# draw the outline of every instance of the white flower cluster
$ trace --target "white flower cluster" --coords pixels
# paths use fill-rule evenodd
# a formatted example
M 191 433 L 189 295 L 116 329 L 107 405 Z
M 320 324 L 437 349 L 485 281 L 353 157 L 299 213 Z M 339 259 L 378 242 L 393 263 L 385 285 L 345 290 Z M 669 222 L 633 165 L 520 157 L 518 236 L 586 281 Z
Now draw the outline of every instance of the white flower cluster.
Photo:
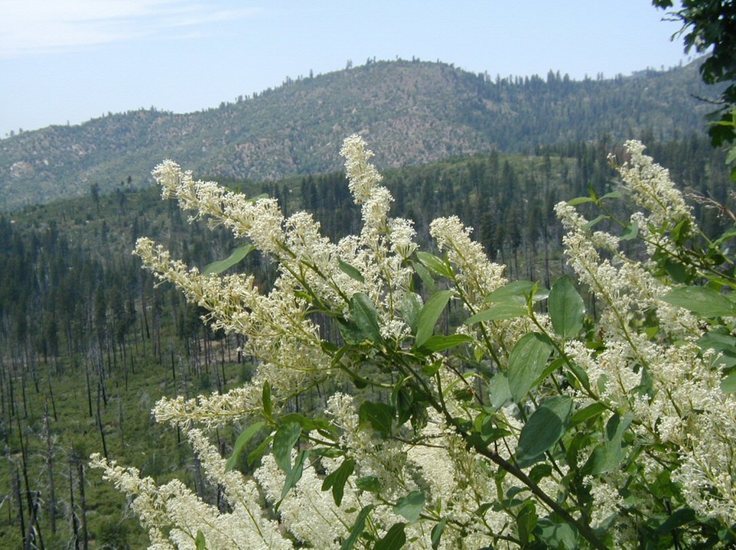
M 736 515 L 736 461 L 731 440 L 736 430 L 736 399 L 720 390 L 720 372 L 712 355 L 697 345 L 707 327 L 692 315 L 661 300 L 671 286 L 654 276 L 648 259 L 635 261 L 620 249 L 620 238 L 604 231 L 592 231 L 586 219 L 566 202 L 555 207 L 566 231 L 563 241 L 570 266 L 600 306 L 594 347 L 574 338 L 556 339 L 550 317 L 540 313 L 458 327 L 455 340 L 473 341 L 474 360 L 413 348 L 407 309 L 423 307 L 412 289 L 411 257 L 417 248 L 412 222 L 388 217 L 391 201 L 362 138 L 351 135 L 341 149 L 354 202 L 362 207 L 362 230 L 335 243 L 321 235 L 319 223 L 303 211 L 284 219 L 272 199 L 251 200 L 209 182 L 200 182 L 168 160 L 153 171 L 166 197 L 177 197 L 182 207 L 231 229 L 277 262 L 278 278 L 268 292 L 259 291 L 252 276 L 210 276 L 186 267 L 148 239 L 140 239 L 135 251 L 159 280 L 176 284 L 189 300 L 208 310 L 207 320 L 217 327 L 246 337 L 246 351 L 260 362 L 253 380 L 225 394 L 160 400 L 154 411 L 157 420 L 181 427 L 201 461 L 208 480 L 222 488 L 229 511 L 216 510 L 177 481 L 161 486 L 96 455 L 91 463 L 132 498 L 132 507 L 148 530 L 153 548 L 195 548 L 199 536 L 210 548 L 340 548 L 363 510 L 371 509 L 364 530 L 374 542 L 401 523 L 409 548 L 433 548 L 433 526 L 443 526 L 440 548 L 516 547 L 522 543 L 518 522 L 530 499 L 541 522 L 573 505 L 572 523 L 582 518 L 593 528 L 613 530 L 612 540 L 623 547 L 634 542 L 637 530 L 630 519 L 651 513 L 645 501 L 635 500 L 638 509 L 629 511 L 630 493 L 670 475 L 697 516 L 731 522 Z M 205 431 L 224 424 L 247 424 L 263 411 L 263 387 L 270 387 L 275 419 L 290 397 L 317 385 L 329 388 L 324 415 L 336 434 L 313 431 L 291 450 L 291 460 L 303 459 L 300 479 L 284 494 L 288 476 L 278 456 L 266 455 L 251 478 L 229 469 Z M 672 247 L 665 233 L 684 220 L 694 229 L 692 215 L 665 172 L 644 155 L 641 143 L 627 142 L 628 161 L 620 168 L 625 187 L 645 212 L 632 216 L 653 250 Z M 457 217 L 432 221 L 429 232 L 451 267 L 447 282 L 470 316 L 486 308 L 489 294 L 506 284 L 502 266 L 492 263 Z M 547 446 L 543 463 L 519 469 L 521 453 L 539 443 L 522 442 L 523 431 L 551 394 L 559 398 L 551 407 L 570 401 L 573 413 L 592 403 L 602 404 L 599 423 L 611 422 L 601 433 L 587 433 L 563 456 Z M 386 377 L 372 382 L 394 390 L 393 397 L 426 395 L 412 431 L 406 424 L 382 438 L 369 416 L 380 416 L 382 403 L 358 403 L 356 398 L 337 391 L 344 369 L 352 368 L 351 376 L 368 376 L 380 368 Z M 511 403 L 510 351 L 519 337 L 532 331 L 547 333 L 550 350 L 529 352 L 560 368 L 532 381 L 538 393 Z M 354 361 L 330 350 L 312 314 L 315 309 L 368 326 L 376 347 Z M 609 461 L 634 449 L 627 472 L 610 472 L 604 460 L 601 473 L 581 475 L 582 487 L 570 492 L 575 477 L 598 452 Z M 340 506 L 322 484 L 346 464 L 354 470 L 344 483 Z M 474 446 L 468 433 L 479 438 L 486 428 L 500 431 L 484 450 Z M 507 383 L 494 388 L 500 401 L 489 406 L 487 370 Z M 581 369 L 591 384 L 577 384 L 559 374 L 569 366 Z M 421 495 L 421 507 L 397 505 L 409 495 Z M 370 541 L 358 537 L 354 547 L 367 547 Z M 657 331 L 642 329 L 655 318 Z M 616 433 L 616 422 L 625 423 L 625 433 Z M 340 351 L 358 354 L 358 344 Z M 275 430 L 271 411 L 263 415 Z
M 695 223 L 690 207 L 686 203 L 682 195 L 670 179 L 668 170 L 655 163 L 651 157 L 644 154 L 645 147 L 640 141 L 630 140 L 624 144 L 624 148 L 629 158 L 618 169 L 620 175 L 625 184 L 626 188 L 632 195 L 635 202 L 649 212 L 649 221 L 658 227 L 665 226 L 672 227 L 684 220 Z
M 164 485 L 156 485 L 151 478 L 141 478 L 137 469 L 120 467 L 113 461 L 109 461 L 96 454 L 91 457 L 91 466 L 103 470 L 103 478 L 112 481 L 117 488 L 132 498 L 131 507 L 147 530 L 151 543 L 150 547 L 158 550 L 179 549 L 195 549 L 198 535 L 204 536 L 208 548 L 259 549 L 287 549 L 293 547 L 291 541 L 282 535 L 278 523 L 266 517 L 260 505 L 260 495 L 253 481 L 247 481 L 233 472 L 225 472 L 219 454 L 194 431 L 191 436 L 208 474 L 217 476 L 217 481 L 225 486 L 233 512 L 223 513 L 200 499 L 178 480 L 174 480 Z
M 457 268 L 457 274 L 458 284 L 462 289 L 468 300 L 473 306 L 481 306 L 486 296 L 491 292 L 507 282 L 503 274 L 505 266 L 491 262 L 480 244 L 470 239 L 471 228 L 464 226 L 456 216 L 445 218 L 436 218 L 430 225 L 430 234 L 434 239 L 440 251 L 445 252 L 448 258 Z
M 409 220 L 388 218 L 391 195 L 380 183 L 381 177 L 369 161 L 372 154 L 358 136 L 349 137 L 341 152 L 346 158 L 346 169 L 355 202 L 362 206 L 363 230 L 356 236 L 349 236 L 334 244 L 320 234 L 319 224 L 304 211 L 283 219 L 274 200 L 251 200 L 209 182 L 197 181 L 169 160 L 153 171 L 166 197 L 176 197 L 182 208 L 196 211 L 195 217 L 205 217 L 213 224 L 223 224 L 277 261 L 279 276 L 270 292 L 262 293 L 251 276 L 235 275 L 222 276 L 206 275 L 171 258 L 169 252 L 147 239 L 139 239 L 135 252 L 160 281 L 172 282 L 191 300 L 208 311 L 206 319 L 216 327 L 246 336 L 245 350 L 260 361 L 253 380 L 222 395 L 162 399 L 153 410 L 157 421 L 177 425 L 187 435 L 211 482 L 222 487 L 231 512 L 221 514 L 177 482 L 159 488 L 132 469 L 123 469 L 96 456 L 92 463 L 133 498 L 133 508 L 150 531 L 152 545 L 192 548 L 200 531 L 210 548 L 291 548 L 292 542 L 319 548 L 336 548 L 347 537 L 360 508 L 372 504 L 370 527 L 375 537 L 384 536 L 391 525 L 403 520 L 389 503 L 420 489 L 433 507 L 442 511 L 429 525 L 421 521 L 405 526 L 412 547 L 432 547 L 431 526 L 442 517 L 448 518 L 441 548 L 472 548 L 496 543 L 513 521 L 503 511 L 487 510 L 481 527 L 475 525 L 475 511 L 497 493 L 492 473 L 437 416 L 410 443 L 378 438 L 360 425 L 350 397 L 337 393 L 330 398 L 327 414 L 342 431 L 341 444 L 360 476 L 374 476 L 382 487 L 381 498 L 356 488 L 352 477 L 345 486 L 342 507 L 335 507 L 331 493 L 320 490 L 324 476 L 339 466 L 333 459 L 308 460 L 298 484 L 282 499 L 285 474 L 268 455 L 250 480 L 229 469 L 199 427 L 209 429 L 226 424 L 246 422 L 260 411 L 263 383 L 270 384 L 276 406 L 306 386 L 333 378 L 338 372 L 323 348 L 318 326 L 310 320 L 307 302 L 297 296 L 307 288 L 327 306 L 349 316 L 349 298 L 360 291 L 368 295 L 376 308 L 382 338 L 400 341 L 411 333 L 398 308 L 409 289 L 413 272 L 406 261 L 416 249 L 415 232 Z M 439 245 L 456 265 L 466 291 L 478 299 L 505 283 L 501 266 L 491 264 L 455 218 L 432 226 Z M 341 262 L 360 272 L 359 279 L 340 266 Z M 278 504 L 276 516 L 270 511 Z
M 615 236 L 590 230 L 587 220 L 567 203 L 559 203 L 555 209 L 566 230 L 563 240 L 569 264 L 601 306 L 599 327 L 602 343 L 595 351 L 576 341 L 568 342 L 564 351 L 588 374 L 593 390 L 613 410 L 633 413 L 635 421 L 633 430 L 644 441 L 656 441 L 672 451 L 662 457 L 643 456 L 642 462 L 650 482 L 665 469 L 673 469 L 672 477 L 680 483 L 689 505 L 699 514 L 731 522 L 736 515 L 736 458 L 733 454 L 732 439 L 725 435 L 736 433 L 736 398 L 720 389 L 721 374 L 708 353 L 704 353 L 696 343 L 707 328 L 686 310 L 666 303 L 661 298 L 672 288 L 656 278 L 646 267 L 650 262 L 631 260 L 619 247 Z M 631 217 L 644 227 L 649 224 L 671 228 L 684 219 L 695 227 L 689 208 L 670 180 L 667 172 L 646 156 L 640 143 L 629 141 L 625 147 L 631 159 L 619 168 L 625 189 L 630 191 L 637 205 L 646 210 Z M 602 521 L 622 503 L 615 488 L 599 486 L 592 490 L 598 513 L 596 521 Z M 655 338 L 637 329 L 651 312 L 658 319 L 658 331 Z

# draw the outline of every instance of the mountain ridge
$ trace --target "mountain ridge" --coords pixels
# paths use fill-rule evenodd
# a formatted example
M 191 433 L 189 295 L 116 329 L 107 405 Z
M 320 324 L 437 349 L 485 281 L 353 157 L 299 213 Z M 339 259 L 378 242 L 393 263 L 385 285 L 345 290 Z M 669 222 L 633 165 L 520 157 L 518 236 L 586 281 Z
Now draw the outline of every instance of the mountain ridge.
M 324 172 L 340 168 L 339 147 L 345 136 L 361 132 L 376 153 L 376 163 L 382 168 L 430 162 L 445 158 L 498 150 L 508 152 L 528 152 L 541 145 L 595 139 L 605 134 L 616 140 L 640 137 L 648 129 L 657 128 L 660 138 L 702 130 L 704 114 L 712 107 L 693 98 L 715 93 L 701 83 L 695 63 L 666 71 L 642 71 L 629 77 L 576 81 L 550 72 L 545 80 L 539 77 L 491 79 L 486 75 L 466 72 L 446 63 L 414 61 L 381 61 L 313 77 L 293 80 L 244 100 L 193 113 L 177 114 L 153 110 L 140 110 L 97 118 L 77 126 L 53 126 L 0 140 L 0 209 L 5 210 L 58 198 L 86 194 L 94 184 L 106 192 L 130 176 L 135 185 L 148 183 L 150 170 L 164 158 L 172 158 L 201 176 L 235 179 L 272 180 L 292 175 Z

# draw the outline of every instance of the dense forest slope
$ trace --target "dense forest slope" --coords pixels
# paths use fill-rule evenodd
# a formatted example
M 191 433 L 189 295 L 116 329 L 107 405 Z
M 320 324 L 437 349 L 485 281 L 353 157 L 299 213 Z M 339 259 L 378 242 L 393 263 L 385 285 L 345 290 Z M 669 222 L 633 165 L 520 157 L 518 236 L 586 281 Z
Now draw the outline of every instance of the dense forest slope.
M 277 179 L 288 175 L 316 173 L 339 169 L 338 149 L 343 138 L 354 132 L 362 132 L 377 154 L 376 163 L 382 168 L 430 162 L 450 157 L 491 151 L 528 152 L 541 145 L 594 140 L 605 134 L 614 140 L 641 137 L 655 127 L 659 141 L 703 129 L 703 114 L 712 108 L 696 97 L 716 96 L 717 91 L 703 87 L 695 64 L 662 72 L 644 71 L 628 77 L 575 81 L 551 71 L 545 78 L 502 78 L 470 73 L 446 64 L 414 61 L 371 62 L 366 65 L 305 79 L 289 80 L 280 87 L 203 112 L 180 114 L 144 110 L 105 116 L 78 126 L 55 126 L 0 139 L 0 210 L 89 193 L 92 186 L 107 192 L 129 178 L 135 187 L 147 183 L 151 168 L 164 158 L 172 158 L 201 174 L 237 179 Z

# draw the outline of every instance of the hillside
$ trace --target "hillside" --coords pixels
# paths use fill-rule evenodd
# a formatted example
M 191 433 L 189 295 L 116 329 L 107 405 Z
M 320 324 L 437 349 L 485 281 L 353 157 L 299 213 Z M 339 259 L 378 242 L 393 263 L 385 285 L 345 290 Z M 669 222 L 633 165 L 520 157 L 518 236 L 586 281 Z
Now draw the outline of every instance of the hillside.
M 338 149 L 343 138 L 356 131 L 364 134 L 377 154 L 376 163 L 383 168 L 430 162 L 450 157 L 490 151 L 528 152 L 540 145 L 593 140 L 605 134 L 616 141 L 639 136 L 656 126 L 660 140 L 703 128 L 703 115 L 712 107 L 694 98 L 715 95 L 702 85 L 695 64 L 663 72 L 645 71 L 626 78 L 574 81 L 551 72 L 546 78 L 495 78 L 466 72 L 447 64 L 413 61 L 372 62 L 363 66 L 286 83 L 280 87 L 212 110 L 188 114 L 175 114 L 151 110 L 110 115 L 76 126 L 54 126 L 0 140 L 0 210 L 88 193 L 94 183 L 107 192 L 129 177 L 136 187 L 147 182 L 151 168 L 164 158 L 172 158 L 201 174 L 237 179 L 275 179 L 290 175 L 324 172 L 340 168 Z

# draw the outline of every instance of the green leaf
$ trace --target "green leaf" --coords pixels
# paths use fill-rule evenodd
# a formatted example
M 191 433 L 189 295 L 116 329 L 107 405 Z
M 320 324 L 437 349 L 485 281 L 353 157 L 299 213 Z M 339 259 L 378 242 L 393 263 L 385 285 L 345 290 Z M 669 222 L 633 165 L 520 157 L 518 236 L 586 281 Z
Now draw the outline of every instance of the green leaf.
M 365 527 L 365 523 L 368 516 L 374 506 L 372 505 L 368 505 L 362 508 L 357 517 L 355 522 L 352 527 L 348 537 L 341 545 L 341 550 L 351 550 L 355 543 L 362 533 Z
M 349 477 L 354 472 L 355 461 L 350 458 L 346 458 L 337 470 L 328 475 L 324 480 L 322 486 L 322 491 L 332 489 L 333 498 L 336 505 L 340 507 L 344 493 L 344 487 Z
M 623 455 L 622 448 L 620 443 L 612 443 L 610 441 L 597 446 L 584 466 L 581 471 L 586 475 L 599 475 L 616 470 L 623 459 Z
M 406 380 L 405 378 L 404 380 L 394 385 L 390 400 L 391 406 L 395 409 L 398 418 L 397 425 L 400 426 L 404 424 L 411 416 L 414 398 L 413 393 L 409 388 L 403 385 Z
M 514 297 L 519 298 L 518 303 L 526 303 L 526 297 L 530 295 L 538 285 L 535 282 L 526 280 L 518 280 L 506 284 L 489 293 L 485 298 L 487 302 L 499 302 L 508 301 L 508 299 Z
M 714 330 L 707 333 L 700 338 L 697 342 L 701 349 L 713 349 L 717 351 L 736 351 L 736 337 L 731 336 L 729 332 Z
M 571 206 L 577 206 L 583 204 L 595 202 L 594 198 L 588 197 L 578 197 L 568 200 L 567 204 Z
M 353 279 L 361 283 L 365 282 L 364 278 L 358 269 L 346 262 L 342 260 L 338 260 L 339 269 Z
M 416 254 L 420 262 L 433 273 L 446 277 L 452 277 L 452 271 L 446 261 L 432 254 L 422 251 L 418 251 Z
M 548 360 L 554 348 L 543 335 L 536 333 L 529 333 L 522 337 L 513 348 L 509 357 L 508 376 L 509 387 L 513 400 L 517 403 L 521 401 L 532 387 L 544 370 Z
M 676 529 L 695 520 L 696 518 L 695 512 L 689 508 L 681 508 L 671 513 L 671 514 L 655 531 L 656 535 L 660 537 L 667 535 Z
M 601 415 L 601 414 L 608 409 L 601 403 L 595 402 L 575 412 L 572 421 L 572 425 L 580 424 L 586 421 Z
M 611 199 L 619 199 L 623 198 L 621 192 L 617 191 L 611 191 L 611 192 L 604 194 L 601 198 L 600 196 L 600 200 Z
M 688 218 L 684 218 L 672 229 L 671 234 L 672 239 L 676 245 L 682 245 L 683 242 L 690 233 L 691 227 L 690 222 Z
M 291 462 L 291 451 L 301 435 L 301 426 L 295 422 L 290 422 L 281 426 L 276 432 L 273 439 L 273 452 L 274 458 L 278 466 L 287 474 L 292 469 Z
M 490 307 L 477 313 L 465 320 L 464 324 L 471 325 L 485 321 L 494 321 L 510 319 L 520 317 L 528 314 L 528 309 L 526 304 L 522 302 L 517 302 L 507 301 L 505 302 L 493 303 Z
M 483 445 L 487 445 L 492 442 L 511 434 L 510 432 L 504 429 L 496 427 L 493 423 L 494 419 L 493 415 L 482 412 L 476 418 L 473 424 L 474 432 L 480 440 Z
M 609 441 L 619 442 L 623 439 L 623 435 L 630 425 L 634 417 L 629 413 L 621 417 L 619 414 L 615 413 L 609 419 L 606 426 L 606 434 Z
M 606 215 L 600 215 L 598 216 L 592 220 L 588 221 L 584 226 L 586 229 L 590 230 L 601 222 L 610 219 L 610 216 Z
M 614 471 L 619 468 L 619 466 L 624 457 L 622 449 L 622 442 L 624 433 L 632 421 L 633 417 L 630 414 L 623 417 L 615 413 L 608 421 L 606 427 L 606 434 L 608 441 L 596 447 L 582 469 L 583 474 L 599 475 Z
M 368 492 L 376 493 L 380 491 L 380 482 L 376 476 L 369 475 L 360 478 L 356 480 L 356 486 L 361 490 Z
M 427 292 L 434 293 L 436 289 L 436 284 L 430 272 L 422 263 L 418 262 L 411 262 L 416 272 L 419 276 Z
M 422 297 L 413 292 L 407 292 L 403 298 L 400 305 L 400 309 L 403 319 L 411 329 L 412 334 L 416 335 L 418 319 L 423 306 Z
M 529 544 L 532 533 L 537 524 L 538 519 L 535 506 L 533 500 L 526 500 L 517 514 L 517 528 L 522 548 L 525 547 Z
M 554 330 L 563 338 L 567 339 L 575 337 L 582 330 L 583 319 L 585 312 L 584 303 L 582 299 L 570 277 L 565 276 L 557 280 L 551 289 L 548 300 L 549 313 Z
M 736 237 L 736 228 L 731 228 L 723 233 L 719 238 L 712 243 L 714 245 L 720 245 L 729 240 Z M 736 151 L 735 147 L 732 151 Z
M 620 237 L 620 240 L 626 241 L 635 239 L 638 236 L 639 230 L 638 224 L 632 223 L 625 228 Z
M 567 523 L 556 523 L 547 517 L 539 519 L 535 533 L 544 545 L 544 547 L 557 549 L 572 550 L 580 547 L 574 529 Z
M 473 342 L 473 338 L 467 335 L 459 334 L 445 336 L 441 335 L 431 336 L 421 347 L 422 351 L 435 352 L 439 352 L 468 343 Z
M 219 274 L 234 266 L 250 254 L 255 248 L 252 244 L 247 244 L 235 249 L 228 258 L 208 264 L 204 269 L 203 274 L 207 275 L 212 274 Z
M 417 324 L 417 331 L 415 344 L 417 348 L 421 347 L 432 335 L 434 331 L 434 327 L 441 314 L 451 297 L 453 292 L 449 290 L 443 290 L 432 295 L 419 313 Z
M 393 407 L 384 403 L 376 402 L 369 402 L 367 401 L 362 403 L 359 409 L 359 420 L 361 424 L 369 424 L 375 430 L 385 437 L 389 436 L 391 432 L 391 427 L 395 412 Z
M 447 523 L 447 518 L 444 518 L 434 526 L 431 532 L 431 542 L 433 550 L 436 550 L 439 546 L 444 529 Z
M 438 360 L 428 365 L 426 364 L 422 366 L 422 373 L 430 377 L 435 375 L 439 371 L 442 366 L 442 360 Z
M 274 437 L 270 435 L 262 441 L 256 448 L 248 454 L 247 461 L 248 465 L 252 467 L 266 452 Z
M 269 420 L 273 419 L 272 418 L 273 409 L 271 397 L 271 389 L 269 381 L 265 381 L 262 388 L 262 401 L 264 412 L 264 416 Z
M 375 308 L 369 297 L 363 293 L 355 293 L 350 300 L 350 311 L 352 320 L 357 327 L 362 339 L 366 339 L 375 342 L 381 341 L 380 329 Z
M 512 397 L 508 379 L 503 373 L 496 373 L 491 379 L 489 383 L 489 395 L 492 407 L 497 410 L 504 406 L 508 401 L 512 400 Z
M 405 525 L 404 523 L 397 523 L 392 526 L 383 538 L 377 541 L 372 550 L 400 550 L 406 542 L 406 536 L 404 531 Z
M 353 345 L 360 345 L 366 340 L 362 332 L 353 321 L 346 321 L 342 319 L 337 319 L 339 332 L 346 343 Z
M 563 435 L 569 423 L 574 402 L 567 396 L 558 396 L 547 400 L 533 413 L 524 426 L 520 434 L 517 451 L 517 461 L 522 468 L 532 465 L 541 455 L 555 445 Z
M 675 289 L 662 298 L 666 302 L 686 309 L 701 317 L 710 318 L 724 316 L 736 316 L 736 308 L 726 295 L 710 288 L 705 287 L 690 286 Z
M 234 445 L 232 453 L 226 464 L 226 470 L 232 470 L 235 466 L 244 448 L 247 444 L 258 432 L 262 430 L 265 425 L 264 421 L 258 421 L 247 428 L 239 435 Z
M 398 500 L 393 509 L 397 514 L 401 515 L 411 523 L 418 521 L 425 502 L 425 495 L 420 491 L 413 491 Z
M 586 371 L 579 366 L 575 362 L 570 362 L 567 366 L 574 376 L 586 390 L 590 390 L 589 378 L 588 377 Z
M 196 534 L 195 543 L 195 549 L 198 550 L 207 550 L 206 542 L 205 537 L 202 531 L 198 530 Z
M 736 393 L 736 372 L 731 372 L 730 374 L 721 380 L 720 386 L 721 390 L 725 393 Z
M 291 422 L 295 422 L 299 424 L 304 432 L 307 432 L 315 430 L 325 433 L 334 432 L 336 428 L 325 418 L 316 417 L 312 418 L 298 413 L 290 413 L 279 417 L 279 423 L 283 424 Z
M 552 468 L 550 464 L 545 462 L 538 464 L 531 468 L 529 474 L 529 478 L 535 483 L 539 483 L 540 480 L 551 475 L 552 473 Z
M 716 360 L 716 364 L 723 369 L 730 369 L 736 366 L 736 338 L 730 335 L 730 333 L 725 327 L 721 327 L 706 334 L 698 340 L 698 344 L 703 350 L 708 349 L 713 349 L 720 352 Z
M 285 478 L 285 482 L 282 489 L 281 498 L 282 499 L 288 494 L 289 490 L 295 486 L 301 478 L 303 471 L 303 465 L 308 453 L 309 452 L 303 450 L 298 453 L 294 464 L 288 472 Z

